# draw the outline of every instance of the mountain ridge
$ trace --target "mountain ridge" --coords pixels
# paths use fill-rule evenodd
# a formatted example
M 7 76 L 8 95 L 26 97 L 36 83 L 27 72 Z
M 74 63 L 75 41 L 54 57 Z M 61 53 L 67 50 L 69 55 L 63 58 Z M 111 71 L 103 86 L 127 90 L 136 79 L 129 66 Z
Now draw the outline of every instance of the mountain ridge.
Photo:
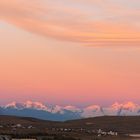
M 63 121 L 68 120 L 85 118 L 103 116 L 139 116 L 140 114 L 140 105 L 136 104 L 132 102 L 120 103 L 117 102 L 107 107 L 103 107 L 99 105 L 93 105 L 82 108 L 77 108 L 79 107 L 69 105 L 65 106 L 61 106 L 57 105 L 52 106 L 46 105 L 40 102 L 36 102 L 29 101 L 21 103 L 15 102 L 14 102 L 7 104 L 3 106 L 0 106 L 0 114 L 3 115 L 12 115 L 30 117 L 35 117 L 41 119 L 47 120 L 47 119 L 55 121 Z

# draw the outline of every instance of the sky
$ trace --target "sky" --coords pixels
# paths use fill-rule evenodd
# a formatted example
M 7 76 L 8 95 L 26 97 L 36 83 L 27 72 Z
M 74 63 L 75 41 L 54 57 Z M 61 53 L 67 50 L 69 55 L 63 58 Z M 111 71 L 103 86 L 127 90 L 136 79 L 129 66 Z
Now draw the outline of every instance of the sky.
M 140 15 L 140 1 L 136 0 L 63 0 L 11 0 L 1 0 L 0 3 L 0 103 L 2 104 L 14 101 L 22 102 L 28 100 L 39 101 L 50 104 L 86 106 L 92 104 L 108 105 L 117 101 L 122 102 L 130 101 L 139 103 L 140 97 Z

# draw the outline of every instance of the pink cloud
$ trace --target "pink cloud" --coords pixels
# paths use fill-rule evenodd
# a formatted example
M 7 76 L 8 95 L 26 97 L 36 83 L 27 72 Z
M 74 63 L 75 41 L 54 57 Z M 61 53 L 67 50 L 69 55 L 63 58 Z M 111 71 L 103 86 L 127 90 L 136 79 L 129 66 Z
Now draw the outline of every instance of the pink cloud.
M 113 46 L 117 45 L 124 46 L 140 46 L 140 34 L 139 21 L 140 23 L 139 16 L 139 11 L 133 8 L 129 10 L 129 7 L 122 5 L 118 2 L 112 3 L 114 2 L 103 2 L 102 0 L 98 1 L 94 1 L 87 0 L 85 7 L 84 4 L 86 2 L 78 0 L 77 2 L 67 0 L 66 2 L 62 0 L 58 2 L 54 1 L 50 1 L 36 0 L 35 1 L 31 0 L 30 1 L 24 0 L 14 0 L 10 2 L 7 0 L 0 0 L 0 19 L 5 21 L 16 26 L 31 32 L 44 36 L 66 41 L 69 41 L 81 43 L 87 46 L 107 46 L 105 45 Z M 135 14 L 135 20 L 133 18 Z M 87 9 L 91 9 L 88 11 Z M 94 8 L 90 7 L 93 6 Z

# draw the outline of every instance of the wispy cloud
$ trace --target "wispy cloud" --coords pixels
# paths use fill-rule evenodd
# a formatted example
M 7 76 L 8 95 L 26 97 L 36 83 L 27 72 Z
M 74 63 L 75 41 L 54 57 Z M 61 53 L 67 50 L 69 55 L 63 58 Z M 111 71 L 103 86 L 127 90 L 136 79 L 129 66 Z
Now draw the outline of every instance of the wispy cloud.
M 133 1 L 129 0 L 124 3 L 119 0 L 105 0 L 107 1 L 100 0 L 94 0 L 96 1 L 88 0 L 87 1 L 81 0 L 73 1 L 75 0 L 50 0 L 52 1 L 46 0 L 11 0 L 13 1 L 6 0 L 0 0 L 0 19 L 31 32 L 48 37 L 66 41 L 78 42 L 83 44 L 87 46 L 104 46 L 108 45 L 113 46 L 117 45 L 126 46 L 140 46 L 140 17 L 139 19 L 140 11 L 140 2 L 135 0 Z

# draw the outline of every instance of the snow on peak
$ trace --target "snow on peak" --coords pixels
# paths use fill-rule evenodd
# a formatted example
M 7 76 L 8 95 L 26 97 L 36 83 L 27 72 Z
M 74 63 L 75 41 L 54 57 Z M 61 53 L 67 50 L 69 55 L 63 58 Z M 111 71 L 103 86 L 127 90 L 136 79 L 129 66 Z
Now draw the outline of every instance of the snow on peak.
M 102 107 L 98 105 L 94 105 L 88 106 L 84 108 L 79 108 L 75 106 L 70 105 L 66 106 L 61 106 L 57 105 L 53 106 L 48 106 L 40 102 L 36 102 L 29 101 L 22 103 L 13 102 L 8 104 L 3 108 L 11 108 L 20 110 L 25 109 L 31 109 L 40 110 L 48 112 L 55 114 L 58 113 L 63 115 L 64 114 L 68 112 L 66 111 L 69 111 L 73 113 L 80 113 L 78 114 L 82 117 L 92 117 L 108 115 L 114 116 L 119 115 L 119 116 L 128 115 L 140 115 L 140 107 L 139 105 L 132 102 L 128 102 L 122 103 L 115 102 L 115 103 L 108 107 Z
M 128 103 L 124 103 L 121 108 L 120 115 L 126 115 L 124 116 L 129 115 L 130 116 L 135 115 L 139 115 L 140 106 L 132 102 L 126 102 Z
M 13 102 L 6 105 L 5 108 L 9 108 L 20 109 L 27 109 L 25 108 L 31 109 L 42 110 L 46 111 L 50 111 L 48 107 L 45 105 L 39 102 L 26 101 L 25 103 L 21 103 Z
M 112 105 L 111 106 L 112 109 L 117 110 L 121 108 L 123 104 L 118 104 L 120 103 L 116 102 Z
M 77 106 L 72 106 L 68 105 L 70 106 L 65 106 L 63 109 L 73 112 L 81 112 L 81 109 L 76 107 Z
M 105 115 L 120 115 L 118 116 L 127 115 L 138 115 L 139 109 L 140 111 L 140 106 L 132 102 L 120 103 L 117 102 L 115 103 L 109 107 L 105 108 L 104 109 Z
M 54 107 L 53 105 L 51 112 L 53 113 L 57 113 L 64 114 L 63 107 L 59 106 L 60 105 L 55 105 Z
M 48 110 L 47 106 L 39 102 L 36 102 L 28 101 L 24 103 L 24 106 L 27 108 L 32 108 L 40 110 L 46 110 L 47 111 Z
M 12 102 L 8 104 L 4 107 L 7 108 L 11 107 L 16 108 L 16 102 Z
M 124 104 L 123 104 L 122 108 L 128 110 L 133 110 L 137 108 L 138 106 L 138 105 L 132 102 L 128 102 Z
M 24 108 L 24 105 L 22 103 L 18 103 L 14 101 L 15 102 L 12 102 L 8 104 L 5 106 L 3 107 L 5 108 L 9 108 L 20 109 Z
M 112 107 L 114 109 L 121 109 L 132 110 L 138 107 L 138 105 L 132 102 L 128 102 L 121 104 L 120 104 L 117 102 L 113 104 Z
M 98 105 L 92 105 L 87 107 L 84 109 L 89 110 L 97 110 L 95 111 L 100 110 L 100 106 Z
M 88 117 L 99 116 L 103 116 L 104 114 L 103 110 L 100 106 L 96 105 L 91 105 L 93 106 L 89 106 L 83 109 L 82 117 Z

